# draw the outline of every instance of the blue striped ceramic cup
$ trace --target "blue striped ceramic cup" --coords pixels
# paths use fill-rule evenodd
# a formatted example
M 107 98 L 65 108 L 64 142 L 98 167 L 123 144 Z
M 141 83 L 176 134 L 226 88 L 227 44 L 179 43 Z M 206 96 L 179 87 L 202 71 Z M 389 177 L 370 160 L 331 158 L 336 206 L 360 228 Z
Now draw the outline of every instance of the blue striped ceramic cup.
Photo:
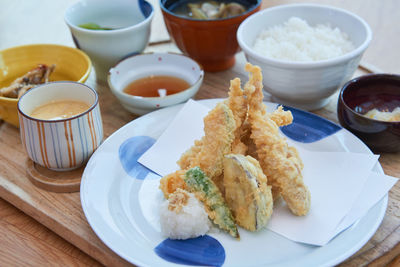
M 53 170 L 60 171 L 65 171 L 77 168 L 85 164 L 92 154 L 101 143 L 103 139 L 103 129 L 98 99 L 98 95 L 95 90 L 83 84 L 75 82 L 54 82 L 38 86 L 30 90 L 21 97 L 18 103 L 18 111 L 20 126 L 20 132 L 22 143 L 28 154 L 29 158 L 36 163 Z M 33 111 L 38 107 L 51 103 L 60 103 L 67 100 L 84 102 L 89 107 L 84 111 L 69 118 L 47 119 L 41 119 L 32 117 Z

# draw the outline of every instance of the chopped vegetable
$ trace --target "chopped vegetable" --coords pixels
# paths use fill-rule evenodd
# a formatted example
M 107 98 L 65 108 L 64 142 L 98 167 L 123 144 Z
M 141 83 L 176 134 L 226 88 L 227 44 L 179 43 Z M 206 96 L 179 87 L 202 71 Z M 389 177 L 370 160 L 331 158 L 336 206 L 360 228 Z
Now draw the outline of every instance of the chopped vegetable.
M 114 30 L 111 28 L 101 27 L 101 26 L 95 23 L 86 23 L 78 25 L 79 27 L 92 30 Z
M 194 167 L 186 172 L 184 179 L 189 190 L 197 196 L 205 205 L 210 219 L 222 229 L 226 231 L 235 238 L 239 238 L 239 234 L 234 220 L 232 214 L 227 205 L 221 193 L 215 184 L 205 174 L 199 167 Z

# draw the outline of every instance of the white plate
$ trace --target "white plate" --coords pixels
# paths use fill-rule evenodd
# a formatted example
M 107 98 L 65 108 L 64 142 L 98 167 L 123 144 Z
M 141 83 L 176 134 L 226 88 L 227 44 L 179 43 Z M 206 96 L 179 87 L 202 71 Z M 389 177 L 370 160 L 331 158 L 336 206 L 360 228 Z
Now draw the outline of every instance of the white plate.
M 159 181 L 156 175 L 149 173 L 144 180 L 133 177 L 127 173 L 121 163 L 119 153 L 123 153 L 122 144 L 131 138 L 137 136 L 146 136 L 157 139 L 168 125 L 182 105 L 178 105 L 148 114 L 129 123 L 114 133 L 98 148 L 89 161 L 83 174 L 81 185 L 81 199 L 83 210 L 91 227 L 101 240 L 116 253 L 129 262 L 142 266 L 176 266 L 176 264 L 166 261 L 157 255 L 154 250 L 165 238 L 161 235 L 159 223 L 157 220 L 158 206 L 163 199 L 162 193 L 158 188 Z M 361 248 L 375 232 L 384 217 L 388 199 L 387 195 L 379 202 L 361 219 L 337 236 L 326 245 L 321 247 L 312 246 L 294 242 L 268 230 L 255 233 L 248 232 L 241 229 L 241 241 L 236 241 L 224 232 L 208 234 L 220 242 L 224 249 L 226 254 L 224 266 L 328 266 L 340 263 Z M 362 153 L 372 153 L 360 140 L 345 129 L 341 129 L 335 134 L 313 143 L 295 143 L 310 150 L 329 151 L 348 151 Z M 201 100 L 202 104 L 212 107 L 221 99 Z M 267 103 L 268 109 L 273 109 L 277 104 Z M 379 165 L 376 170 L 383 173 Z

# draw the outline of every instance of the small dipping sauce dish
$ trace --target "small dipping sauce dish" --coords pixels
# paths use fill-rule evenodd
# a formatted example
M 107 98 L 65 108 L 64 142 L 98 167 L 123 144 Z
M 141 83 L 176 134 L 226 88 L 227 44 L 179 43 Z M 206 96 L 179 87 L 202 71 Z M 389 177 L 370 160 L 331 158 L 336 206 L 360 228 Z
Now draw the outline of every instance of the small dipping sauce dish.
M 196 94 L 202 84 L 204 72 L 201 66 L 195 61 L 184 55 L 169 53 L 148 53 L 130 57 L 122 61 L 110 70 L 108 77 L 108 81 L 111 91 L 118 99 L 124 108 L 133 113 L 138 115 L 142 115 L 157 109 L 185 102 Z
M 375 152 L 396 152 L 400 151 L 400 120 L 388 121 L 388 117 L 395 117 L 389 112 L 397 112 L 396 108 L 400 107 L 400 75 L 386 74 L 372 74 L 355 78 L 346 83 L 342 88 L 339 96 L 337 113 L 341 125 L 356 135 Z M 372 110 L 380 115 L 387 118 L 385 121 L 376 117 L 372 118 L 368 116 Z
M 103 139 L 103 131 L 102 122 L 98 100 L 98 96 L 95 90 L 83 84 L 75 82 L 53 82 L 38 86 L 30 90 L 21 97 L 18 103 L 18 111 L 20 127 L 20 132 L 22 143 L 27 152 L 30 159 L 36 163 L 51 170 L 60 171 L 66 171 L 75 169 L 85 164 L 91 155 L 101 143 Z

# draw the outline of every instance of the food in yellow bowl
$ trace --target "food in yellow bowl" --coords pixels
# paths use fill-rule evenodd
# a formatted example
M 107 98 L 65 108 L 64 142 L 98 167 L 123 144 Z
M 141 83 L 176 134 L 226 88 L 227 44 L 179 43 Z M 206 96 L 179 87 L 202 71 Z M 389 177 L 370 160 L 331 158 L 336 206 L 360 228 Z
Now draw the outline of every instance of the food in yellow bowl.
M 55 65 L 48 66 L 44 64 L 39 64 L 38 66 L 21 77 L 17 78 L 11 85 L 6 87 L 0 88 L 0 96 L 14 98 L 19 98 L 28 90 L 40 84 L 48 82 L 51 74 L 55 70 Z
M 50 44 L 35 44 L 33 45 L 17 46 L 0 51 L 0 81 L 0 88 L 9 87 L 18 77 L 22 77 L 40 64 L 50 66 L 54 64 L 56 67 L 50 77 L 49 81 L 68 81 L 85 82 L 90 74 L 92 65 L 88 56 L 83 52 L 74 48 L 60 45 Z M 17 108 L 18 98 L 0 96 L 0 119 L 18 127 L 19 126 Z

